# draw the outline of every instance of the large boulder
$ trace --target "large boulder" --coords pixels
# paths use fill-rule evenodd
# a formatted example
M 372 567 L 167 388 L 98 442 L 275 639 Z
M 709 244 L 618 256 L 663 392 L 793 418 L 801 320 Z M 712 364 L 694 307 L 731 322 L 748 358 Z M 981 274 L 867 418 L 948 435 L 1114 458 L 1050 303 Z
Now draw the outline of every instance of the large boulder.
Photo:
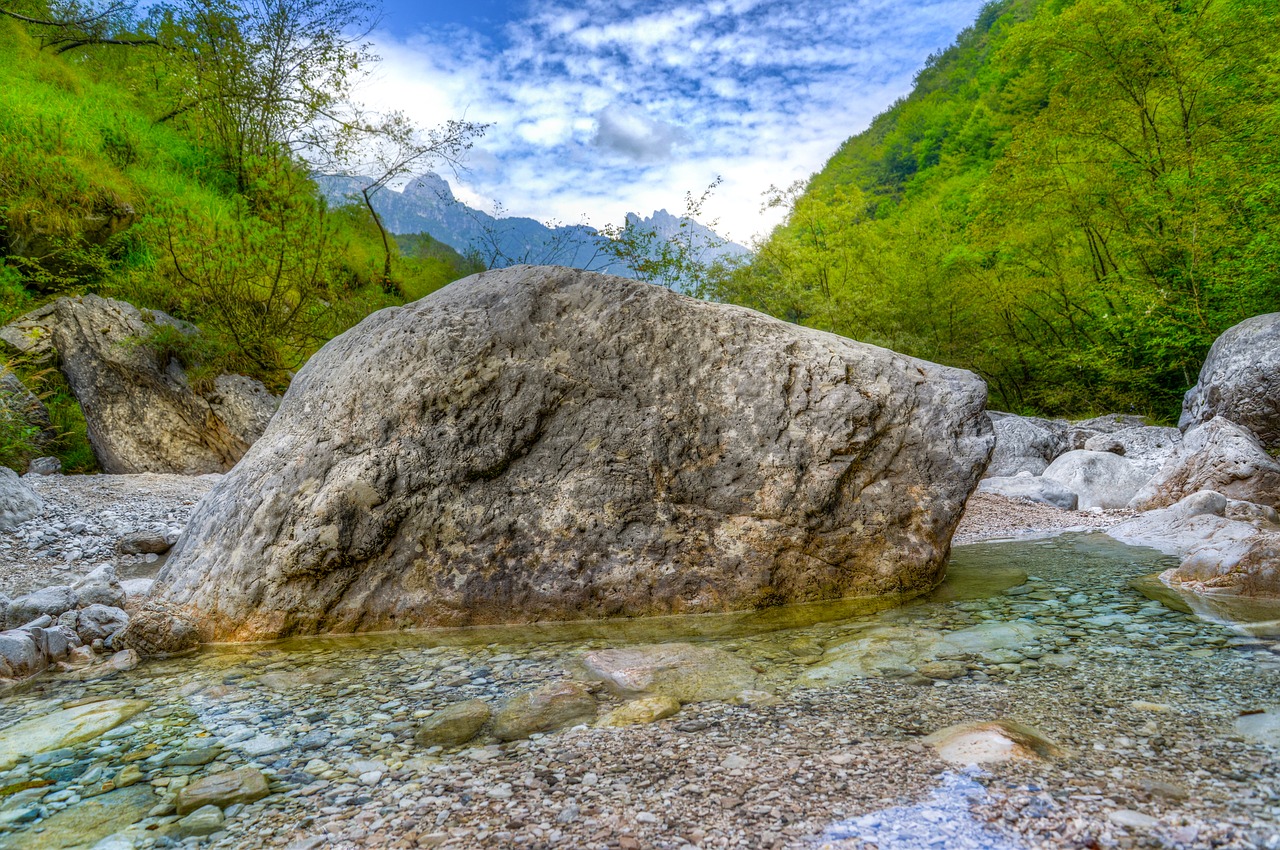
M 1252 317 L 1228 329 L 1214 342 L 1199 375 L 1198 383 L 1185 395 L 1179 426 L 1184 431 L 1221 416 L 1243 427 L 1254 435 L 1268 449 L 1280 448 L 1280 312 Z
M 1155 426 L 1135 426 L 1108 433 L 1100 433 L 1085 442 L 1084 449 L 1092 451 L 1108 451 L 1122 456 L 1143 474 L 1149 477 L 1155 474 L 1172 455 L 1181 441 L 1182 435 L 1178 428 Z
M 156 325 L 170 325 L 182 333 L 196 333 L 195 328 L 156 311 L 143 311 L 127 303 L 89 295 L 58 300 L 24 316 L 0 330 L 0 339 L 22 352 L 36 356 L 54 356 L 84 412 L 90 444 L 104 473 L 166 472 L 193 474 L 227 471 L 261 433 L 262 417 L 244 412 L 259 409 L 268 395 L 258 382 L 244 383 L 250 379 L 214 381 L 214 388 L 203 394 L 192 387 L 178 359 L 144 344 Z
M 991 493 L 1013 499 L 1022 499 L 1067 510 L 1076 510 L 1080 499 L 1075 492 L 1056 480 L 1027 473 L 1022 473 L 1014 476 L 986 478 L 979 483 L 978 492 Z
M 11 469 L 7 467 L 0 467 L 0 531 L 12 531 L 20 525 L 37 517 L 43 512 L 44 506 L 43 501 L 36 492 Z
M 915 595 L 941 580 L 952 532 L 992 449 L 991 427 L 983 412 L 985 385 L 971 374 L 633 281 L 562 268 L 517 267 L 472 276 L 407 307 L 383 310 L 327 345 L 300 371 L 266 434 L 200 504 L 157 580 L 156 598 L 179 604 L 199 620 L 206 640 L 259 639 L 302 633 L 730 610 L 766 604 L 872 594 Z
M 992 415 L 996 440 L 993 453 L 985 474 L 985 478 L 1012 477 L 1024 472 L 1039 476 L 1049 464 L 1067 448 L 1061 429 L 1054 429 L 1050 422 L 1008 414 Z
M 1280 462 L 1270 456 L 1251 433 L 1223 417 L 1216 418 L 1187 432 L 1175 451 L 1161 468 L 1134 496 L 1131 506 L 1142 511 L 1165 507 L 1201 490 L 1214 490 L 1229 498 L 1280 508 Z
M 1045 470 L 1043 477 L 1057 482 L 1078 495 L 1078 508 L 1094 508 L 1113 509 L 1125 507 L 1148 477 L 1122 456 L 1113 453 L 1082 450 L 1074 450 L 1060 456 Z
M 1182 558 L 1179 567 L 1163 572 L 1160 579 L 1170 586 L 1194 593 L 1280 597 L 1280 517 L 1272 507 L 1227 498 L 1218 492 L 1206 490 L 1191 494 L 1170 506 L 1149 511 L 1107 530 L 1107 534 L 1129 545 L 1145 545 Z

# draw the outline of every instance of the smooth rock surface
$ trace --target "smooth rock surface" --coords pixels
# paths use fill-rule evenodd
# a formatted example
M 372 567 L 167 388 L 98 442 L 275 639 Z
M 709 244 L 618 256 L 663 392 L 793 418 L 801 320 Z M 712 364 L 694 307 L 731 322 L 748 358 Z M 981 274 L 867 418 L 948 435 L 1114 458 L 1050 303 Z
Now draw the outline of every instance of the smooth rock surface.
M 90 798 L 52 815 L 42 823 L 43 831 L 20 833 L 13 837 L 4 845 L 7 850 L 54 850 L 58 848 L 88 848 L 144 818 L 157 799 L 150 786 L 143 785 L 113 791 Z
M 601 719 L 600 726 L 624 726 L 654 722 L 674 715 L 679 712 L 681 705 L 680 701 L 672 697 L 659 695 L 632 700 L 612 710 Z
M 472 699 L 446 706 L 425 719 L 415 734 L 415 740 L 420 746 L 428 747 L 437 745 L 449 747 L 460 746 L 473 739 L 490 719 L 492 712 L 488 704 L 480 699 Z
M 998 478 L 1015 476 L 1022 472 L 1028 472 L 1033 475 L 1041 475 L 1047 466 L 1067 448 L 1062 434 L 1045 426 L 1044 421 L 1010 414 L 999 414 L 992 417 L 996 440 L 990 463 L 983 478 Z
M 259 432 L 243 431 L 243 422 L 233 415 L 230 422 L 219 417 L 217 406 L 228 407 L 194 391 L 177 359 L 161 355 L 137 341 L 146 339 L 155 324 L 168 324 L 185 333 L 196 333 L 195 328 L 156 311 L 142 311 L 124 302 L 87 295 L 60 299 L 23 316 L 0 330 L 0 339 L 22 352 L 38 356 L 56 355 L 57 362 L 86 416 L 88 437 L 100 466 L 107 473 L 169 472 L 195 474 L 225 471 L 237 462 Z
M 77 607 L 77 594 L 70 585 L 54 585 L 11 600 L 8 607 L 7 622 L 12 627 L 25 625 L 43 615 L 56 617 L 67 611 Z
M 53 711 L 43 716 L 22 721 L 0 731 L 0 770 L 7 770 L 23 759 L 50 750 L 58 749 L 91 740 L 120 725 L 147 708 L 148 704 L 144 701 L 115 699 L 95 702 L 71 708 Z
M 510 741 L 594 720 L 597 712 L 597 702 L 585 687 L 574 682 L 562 681 L 547 684 L 516 696 L 507 701 L 493 716 L 493 733 L 499 740 Z
M 181 836 L 204 836 L 213 834 L 223 828 L 225 820 L 222 810 L 214 805 L 206 805 L 181 818 L 175 825 L 176 833 Z
M 43 503 L 39 496 L 12 470 L 7 467 L 0 467 L 0 531 L 12 531 L 19 525 L 39 516 L 43 509 Z
M 270 794 L 269 784 L 264 774 L 256 768 L 246 767 L 206 776 L 180 789 L 174 801 L 178 814 L 183 816 L 209 805 L 223 808 L 239 803 L 252 803 Z
M 1125 507 L 1149 477 L 1123 457 L 1109 452 L 1075 450 L 1060 456 L 1044 471 L 1044 477 L 1058 482 L 1077 494 L 1079 509 L 1094 508 L 1112 509 Z
M 1145 476 L 1154 475 L 1175 451 L 1182 438 L 1182 433 L 1178 428 L 1153 426 L 1135 426 L 1099 435 L 1086 441 L 1083 449 L 1093 451 L 1108 451 L 1121 455 Z
M 1253 434 L 1266 448 L 1280 448 L 1280 313 L 1271 313 L 1250 318 L 1228 329 L 1214 343 L 1201 369 L 1197 383 L 1185 396 L 1179 425 L 1185 432 L 1220 415 Z
M 1061 756 L 1062 752 L 1057 745 L 1036 729 L 1013 721 L 1003 720 L 964 723 L 941 730 L 924 738 L 924 743 L 933 748 L 944 761 L 961 765 L 997 763 L 1017 759 L 1043 759 Z
M 665 695 L 684 703 L 730 698 L 744 690 L 755 687 L 757 675 L 745 661 L 721 649 L 684 643 L 669 643 L 593 651 L 584 654 L 582 664 L 588 676 L 602 682 L 614 692 L 626 696 L 649 695 Z
M 514 267 L 461 280 L 408 307 L 381 311 L 326 346 L 298 374 L 265 436 L 201 503 L 159 577 L 156 594 L 196 615 L 206 640 L 263 639 L 293 634 L 714 611 L 855 595 L 915 595 L 940 581 L 951 534 L 993 445 L 982 382 L 973 375 L 633 281 L 555 267 Z
M 1008 477 L 991 477 L 983 479 L 978 486 L 978 491 L 997 494 L 1009 498 L 1023 499 L 1067 510 L 1076 510 L 1080 499 L 1075 492 L 1063 484 L 1053 479 L 1038 475 L 1021 474 Z
M 1160 579 L 1173 588 L 1194 593 L 1224 594 L 1245 596 L 1280 597 L 1280 523 L 1274 509 L 1230 499 L 1215 491 L 1200 491 L 1184 498 L 1170 507 L 1149 511 L 1107 530 L 1108 535 L 1129 545 L 1144 545 L 1181 557 L 1180 567 L 1163 572 Z
M 1229 498 L 1280 508 L 1280 461 L 1272 457 L 1251 433 L 1223 417 L 1219 416 L 1188 431 L 1175 451 L 1161 468 L 1134 496 L 1130 506 L 1143 511 L 1164 507 L 1200 490 L 1213 490 Z

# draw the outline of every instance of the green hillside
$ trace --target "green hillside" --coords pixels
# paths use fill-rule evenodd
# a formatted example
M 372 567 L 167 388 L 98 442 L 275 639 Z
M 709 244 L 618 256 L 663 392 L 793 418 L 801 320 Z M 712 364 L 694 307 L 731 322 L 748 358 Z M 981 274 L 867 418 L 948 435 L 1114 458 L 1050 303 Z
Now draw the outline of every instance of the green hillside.
M 221 92 L 199 76 L 209 69 L 190 60 L 198 28 L 183 29 L 170 9 L 162 19 L 115 22 L 115 29 L 90 35 L 165 40 L 167 47 L 89 44 L 62 51 L 64 31 L 0 17 L 0 204 L 0 323 L 59 296 L 93 292 L 165 311 L 201 326 L 204 341 L 168 340 L 196 379 L 225 370 L 249 374 L 280 390 L 312 351 L 377 308 L 418 298 L 471 270 L 461 258 L 399 251 L 394 241 L 386 243 L 364 206 L 330 207 L 311 180 L 301 150 L 287 143 L 322 125 L 303 115 L 279 115 L 280 134 L 228 136 L 228 127 L 254 128 L 273 116 L 235 107 L 261 102 L 259 82 L 248 78 Z M 45 396 L 66 439 L 56 448 L 74 469 L 91 465 L 76 407 L 54 371 L 14 364 Z M 213 4 L 227 16 L 218 24 L 247 34 L 253 25 L 231 4 Z M 51 18 L 48 7 L 37 5 L 20 9 L 27 17 Z M 253 65 L 251 52 L 234 60 L 237 73 Z M 384 279 L 385 250 L 392 251 L 391 276 Z M 12 437 L 0 433 L 0 453 Z M 297 94 L 284 90 L 280 99 L 291 102 Z
M 1129 410 L 1170 421 L 1216 334 L 1249 315 L 1280 310 L 1280 152 L 1274 141 L 1280 128 L 1280 7 L 1234 0 L 1002 0 L 988 4 L 951 48 L 929 59 L 912 92 L 842 146 L 818 175 L 773 199 L 790 212 L 751 265 L 717 282 L 711 294 L 789 319 L 981 373 L 991 384 L 993 406 L 1048 415 Z

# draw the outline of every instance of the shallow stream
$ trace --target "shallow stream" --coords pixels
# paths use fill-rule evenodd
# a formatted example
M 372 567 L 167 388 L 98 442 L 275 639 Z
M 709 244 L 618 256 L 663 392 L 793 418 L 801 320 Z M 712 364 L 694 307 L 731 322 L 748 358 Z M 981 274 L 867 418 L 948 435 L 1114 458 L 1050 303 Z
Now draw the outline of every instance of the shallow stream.
M 957 546 L 947 581 L 927 598 L 887 611 L 859 602 L 791 607 L 747 615 L 449 631 L 216 648 L 191 657 L 149 662 L 106 678 L 77 681 L 74 674 L 47 674 L 24 691 L 0 700 L 0 848 L 201 846 L 380 847 L 968 847 L 932 822 L 967 808 L 979 835 L 998 835 L 1001 847 L 1075 846 L 1280 847 L 1280 640 L 1270 626 L 1239 627 L 1198 617 L 1181 601 L 1136 582 L 1172 563 L 1151 550 L 1127 548 L 1101 535 L 1066 535 L 1054 538 Z M 750 681 L 656 723 L 616 728 L 588 724 L 508 743 L 482 736 L 460 751 L 423 747 L 413 737 L 422 720 L 446 705 L 477 697 L 495 704 L 543 682 L 585 676 L 579 660 L 592 649 L 671 641 L 711 646 L 750 664 Z M 954 723 L 1008 718 L 1035 727 L 1063 750 L 1062 757 L 997 764 L 960 780 L 920 739 Z M 171 801 L 178 789 L 211 774 L 254 765 L 270 778 L 272 794 L 254 803 L 230 805 L 212 835 L 184 837 Z M 145 702 L 107 732 L 68 744 L 70 730 L 43 729 L 6 742 L 7 726 L 105 700 Z M 596 685 L 601 716 L 624 701 Z M 939 793 L 962 786 L 964 794 L 933 805 Z M 1266 622 L 1274 612 L 1252 610 L 1248 618 Z

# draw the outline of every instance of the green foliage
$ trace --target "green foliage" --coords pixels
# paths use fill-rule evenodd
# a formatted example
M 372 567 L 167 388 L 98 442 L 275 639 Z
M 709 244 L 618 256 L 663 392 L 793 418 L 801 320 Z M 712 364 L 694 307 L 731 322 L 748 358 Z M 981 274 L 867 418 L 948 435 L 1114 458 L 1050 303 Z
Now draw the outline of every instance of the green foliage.
M 25 472 L 26 465 L 36 452 L 36 444 L 40 431 L 38 427 L 32 424 L 22 415 L 22 411 L 12 401 L 9 393 L 0 388 L 0 466 L 6 466 L 20 473 Z
M 448 245 L 425 233 L 396 235 L 395 242 L 403 257 L 396 267 L 400 270 L 399 290 L 407 301 L 417 300 L 441 288 L 452 281 L 484 271 L 486 267 L 474 257 L 464 256 Z
M 51 366 L 31 363 L 24 358 L 17 358 L 4 364 L 40 401 L 48 412 L 50 424 L 46 434 L 24 414 L 25 402 L 0 389 L 0 464 L 23 473 L 29 461 L 37 456 L 48 455 L 57 457 L 62 461 L 64 472 L 92 472 L 97 470 L 97 462 L 87 438 L 87 427 L 80 407 L 61 373 Z
M 1172 420 L 1214 337 L 1247 316 L 1280 309 L 1280 257 L 1274 235 L 1280 229 L 1279 158 L 1272 143 L 1280 126 L 1280 74 L 1276 74 L 1280 8 L 1231 0 L 999 0 L 986 5 L 976 23 L 918 74 L 915 91 L 846 143 L 808 184 L 775 196 L 791 215 L 762 247 L 751 269 L 716 279 L 710 292 L 791 319 L 980 372 L 991 384 L 994 406 L 1055 415 L 1124 410 Z
M 60 373 L 51 369 L 45 383 L 45 390 L 40 393 L 50 416 L 54 437 L 53 441 L 46 449 L 51 455 L 60 458 L 65 473 L 90 473 L 98 470 L 98 464 L 88 439 L 86 422 L 80 406 Z
M 727 275 L 730 265 L 709 263 L 704 258 L 725 244 L 724 239 L 699 237 L 691 225 L 701 216 L 706 200 L 723 181 L 718 176 L 697 198 L 690 191 L 685 194 L 685 208 L 676 233 L 668 235 L 629 219 L 622 225 L 606 225 L 600 229 L 599 251 L 608 264 L 625 266 L 636 279 L 670 288 L 685 288 L 692 292 L 707 291 L 713 277 Z M 713 229 L 717 223 L 713 221 L 708 226 Z
M 217 1 L 153 6 L 153 17 L 144 25 L 123 19 L 79 28 L 34 28 L 0 16 L 0 244 L 0 321 L 8 321 L 54 297 L 91 291 L 163 311 L 200 327 L 204 333 L 190 338 L 158 324 L 147 341 L 181 360 L 196 383 L 207 383 L 223 369 L 250 374 L 282 389 L 298 366 L 323 343 L 374 310 L 420 296 L 472 271 L 464 264 L 433 257 L 402 257 L 361 207 L 328 208 L 298 154 L 339 157 L 379 132 L 380 124 L 346 99 L 368 53 L 345 25 L 369 9 L 361 2 L 280 1 L 261 5 Z M 51 405 L 66 435 L 66 468 L 87 467 L 83 419 L 65 387 L 53 390 Z M 65 56 L 57 53 L 77 31 L 103 40 L 117 37 L 122 26 L 166 40 L 166 49 L 116 47 L 87 41 Z M 270 79 L 269 59 L 284 51 L 298 61 L 284 79 Z M 212 64 L 206 49 L 215 42 L 226 51 Z M 426 134 L 426 142 L 458 142 L 455 136 Z M 48 15 L 34 0 L 22 12 Z

